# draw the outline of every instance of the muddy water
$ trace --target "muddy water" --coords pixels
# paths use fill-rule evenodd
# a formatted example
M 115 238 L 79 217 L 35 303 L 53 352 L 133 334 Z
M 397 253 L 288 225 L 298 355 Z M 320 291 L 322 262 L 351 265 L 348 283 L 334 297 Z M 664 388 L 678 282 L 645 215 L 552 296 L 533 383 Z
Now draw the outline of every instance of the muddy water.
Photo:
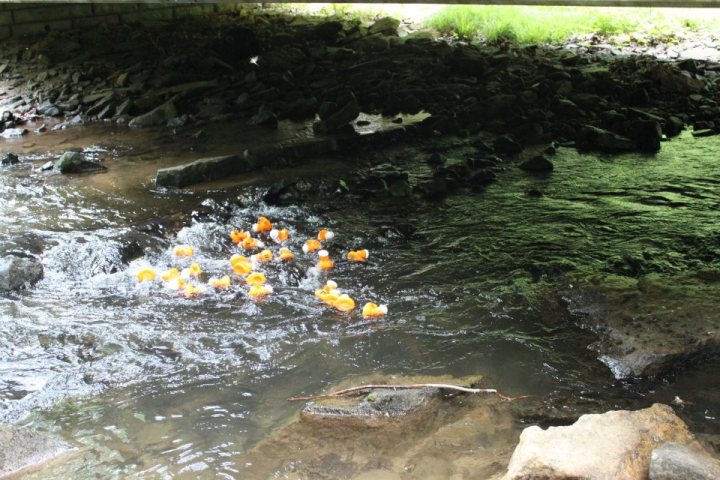
M 715 158 L 719 140 L 683 138 L 666 144 L 658 156 L 592 156 L 561 148 L 552 177 L 535 178 L 509 167 L 483 194 L 458 193 L 439 203 L 398 206 L 398 202 L 329 202 L 294 207 L 268 207 L 260 200 L 263 189 L 275 179 L 290 175 L 333 176 L 348 169 L 341 160 L 316 159 L 301 167 L 251 175 L 177 193 L 156 190 L 151 182 L 155 169 L 203 156 L 230 153 L 257 140 L 256 132 L 239 132 L 230 124 L 198 135 L 88 128 L 19 140 L 2 146 L 25 154 L 29 162 L 0 172 L 0 251 L 24 251 L 41 257 L 47 276 L 35 289 L 0 299 L 0 421 L 18 422 L 53 432 L 83 448 L 72 460 L 35 478 L 184 478 L 351 477 L 363 473 L 336 459 L 390 455 L 377 465 L 365 461 L 365 469 L 386 468 L 413 477 L 406 452 L 390 448 L 396 437 L 373 443 L 371 434 L 330 439 L 336 456 L 303 471 L 296 443 L 309 432 L 291 432 L 274 444 L 268 435 L 292 419 L 302 406 L 286 401 L 289 396 L 309 394 L 374 373 L 390 375 L 480 375 L 507 394 L 532 394 L 536 399 L 571 398 L 599 410 L 617 407 L 638 408 L 679 395 L 689 403 L 681 413 L 698 433 L 720 434 L 718 385 L 713 362 L 695 367 L 659 386 L 618 382 L 591 346 L 598 337 L 580 327 L 562 299 L 574 281 L 633 268 L 632 258 L 650 258 L 645 268 L 672 283 L 675 275 L 718 268 L 718 259 L 700 258 L 688 249 L 686 237 L 713 238 L 720 224 L 720 166 Z M 276 292 L 263 303 L 250 302 L 241 286 L 188 301 L 156 285 L 136 284 L 134 274 L 143 267 L 185 266 L 168 253 L 176 243 L 191 243 L 207 276 L 227 273 L 227 259 L 235 251 L 226 238 L 232 226 L 248 228 L 260 213 L 290 229 L 294 251 L 321 227 L 331 227 L 338 237 L 330 249 L 336 258 L 349 248 L 369 247 L 372 261 L 363 266 L 339 262 L 331 276 L 361 304 L 371 299 L 389 304 L 390 316 L 378 322 L 337 314 L 319 306 L 312 293 L 327 277 L 311 269 L 315 259 L 301 256 L 291 267 L 273 264 L 263 268 Z M 501 471 L 524 424 L 478 401 L 478 408 L 441 439 L 417 451 L 439 455 L 422 468 L 441 479 L 481 471 L 489 477 Z M 31 172 L 54 152 L 80 145 L 110 168 L 104 174 L 68 177 Z M 171 220 L 170 234 L 157 236 L 139 228 L 159 218 Z M 124 248 L 131 240 L 145 247 L 144 255 L 126 265 Z M 465 428 L 473 422 L 497 425 L 479 449 L 477 429 Z M 438 426 L 399 436 L 420 445 Z M 408 241 L 393 226 L 410 223 L 418 230 Z M 288 139 L 304 131 L 281 130 Z M 400 156 L 421 173 L 415 159 Z

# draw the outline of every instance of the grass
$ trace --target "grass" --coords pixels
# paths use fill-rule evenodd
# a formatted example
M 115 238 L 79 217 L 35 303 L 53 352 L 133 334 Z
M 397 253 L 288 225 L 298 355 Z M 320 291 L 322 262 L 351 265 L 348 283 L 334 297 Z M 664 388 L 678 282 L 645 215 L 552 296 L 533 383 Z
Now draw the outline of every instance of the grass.
M 720 13 L 716 10 L 691 10 L 636 8 L 560 7 L 484 6 L 448 6 L 436 12 L 427 22 L 427 26 L 445 34 L 449 34 L 467 40 L 482 37 L 490 42 L 510 40 L 523 44 L 540 43 L 560 43 L 574 36 L 584 34 L 597 34 L 608 38 L 622 34 L 639 34 L 654 37 L 706 29 L 718 30 L 720 26 Z

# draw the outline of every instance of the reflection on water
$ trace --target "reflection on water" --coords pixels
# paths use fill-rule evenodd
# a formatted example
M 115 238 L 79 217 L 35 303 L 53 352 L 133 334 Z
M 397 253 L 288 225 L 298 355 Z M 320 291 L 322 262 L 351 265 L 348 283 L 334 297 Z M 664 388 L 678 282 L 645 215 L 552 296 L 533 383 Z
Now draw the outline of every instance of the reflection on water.
M 95 150 L 110 168 L 108 173 L 84 177 L 48 176 L 19 167 L 0 172 L 0 251 L 28 251 L 41 257 L 47 277 L 33 290 L 0 299 L 0 421 L 24 421 L 87 447 L 72 465 L 58 466 L 50 476 L 81 478 L 141 477 L 146 478 L 264 478 L 276 468 L 278 477 L 313 478 L 312 466 L 292 469 L 293 449 L 283 450 L 277 464 L 251 467 L 265 447 L 270 431 L 286 423 L 301 406 L 286 402 L 289 396 L 316 393 L 339 382 L 375 372 L 399 375 L 483 375 L 506 394 L 573 395 L 596 400 L 600 405 L 641 407 L 654 398 L 668 402 L 679 389 L 690 403 L 683 413 L 697 431 L 719 433 L 720 399 L 703 395 L 697 385 L 707 380 L 711 367 L 700 367 L 689 374 L 697 383 L 679 379 L 654 393 L 615 383 L 610 371 L 588 347 L 597 337 L 577 327 L 561 299 L 568 278 L 639 268 L 632 259 L 641 259 L 642 272 L 671 276 L 695 269 L 718 269 L 718 257 L 702 258 L 689 240 L 716 238 L 720 221 L 720 165 L 715 161 L 716 139 L 682 140 L 667 144 L 658 156 L 598 157 L 561 149 L 553 176 L 539 179 L 510 168 L 483 194 L 459 193 L 440 203 L 410 208 L 384 203 L 267 207 L 260 201 L 262 186 L 290 171 L 269 172 L 179 193 L 154 190 L 150 181 L 156 168 L 199 157 L 205 147 L 180 138 L 180 146 L 164 154 L 165 140 L 143 132 L 142 147 L 127 148 L 131 138 L 118 131 L 116 150 Z M 168 252 L 175 243 L 189 243 L 208 276 L 228 273 L 227 259 L 236 251 L 227 238 L 232 227 L 249 227 L 260 213 L 290 229 L 294 251 L 321 227 L 331 227 L 338 237 L 329 249 L 336 259 L 349 249 L 370 248 L 370 262 L 362 265 L 338 262 L 331 276 L 361 304 L 370 300 L 389 304 L 390 316 L 377 322 L 339 314 L 320 306 L 312 293 L 327 277 L 310 269 L 316 258 L 302 255 L 293 266 L 270 265 L 264 268 L 275 293 L 263 303 L 250 302 L 241 286 L 188 301 L 156 285 L 136 284 L 133 274 L 145 264 L 162 269 L 178 264 Z M 488 441 L 487 452 L 505 459 L 521 426 L 503 417 L 500 440 Z M 174 219 L 179 232 L 166 238 L 135 228 L 157 218 Z M 418 232 L 409 242 L 388 232 L 386 226 L 401 222 L 414 224 Z M 335 169 L 320 160 L 292 173 L 332 174 Z M 314 468 L 334 470 L 337 477 L 359 474 L 330 461 Z M 369 454 L 361 440 L 337 443 L 344 449 Z M 203 203 L 212 214 L 191 222 L 189 211 Z M 473 437 L 453 431 L 459 440 L 457 462 Z M 125 247 L 135 241 L 145 252 L 135 261 Z M 215 154 L 228 153 L 238 146 L 219 142 Z M 443 446 L 441 456 L 453 458 L 453 447 Z M 473 415 L 489 415 L 482 401 Z M 287 433 L 290 444 L 304 432 Z M 541 190 L 542 197 L 526 195 L 528 190 Z

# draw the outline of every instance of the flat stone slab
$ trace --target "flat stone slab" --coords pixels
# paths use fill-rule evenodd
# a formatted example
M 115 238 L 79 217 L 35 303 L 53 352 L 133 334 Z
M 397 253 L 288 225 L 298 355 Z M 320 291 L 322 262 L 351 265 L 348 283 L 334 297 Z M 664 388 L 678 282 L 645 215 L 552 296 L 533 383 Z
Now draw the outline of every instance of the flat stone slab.
M 29 429 L 7 425 L 0 425 L 0 478 L 30 468 L 38 466 L 73 450 L 71 446 L 63 442 L 46 436 Z
M 156 185 L 164 187 L 182 187 L 190 185 L 219 179 L 247 171 L 249 166 L 245 159 L 236 155 L 228 155 L 202 159 L 186 164 L 174 167 L 159 169 L 156 176 Z

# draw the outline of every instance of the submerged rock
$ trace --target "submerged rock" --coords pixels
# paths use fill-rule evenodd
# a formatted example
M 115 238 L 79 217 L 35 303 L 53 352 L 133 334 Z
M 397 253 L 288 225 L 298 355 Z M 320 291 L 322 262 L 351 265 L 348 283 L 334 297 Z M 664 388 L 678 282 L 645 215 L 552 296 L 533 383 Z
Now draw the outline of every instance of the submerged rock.
M 176 108 L 172 100 L 171 100 L 144 114 L 138 116 L 129 121 L 128 125 L 131 127 L 144 127 L 161 125 L 165 125 L 170 120 L 178 116 Z
M 248 169 L 248 162 L 243 158 L 236 155 L 230 155 L 196 160 L 191 163 L 168 168 L 158 169 L 156 176 L 156 185 L 164 187 L 182 187 L 198 183 L 215 180 L 221 178 L 244 172 Z
M 0 292 L 18 290 L 33 285 L 43 278 L 43 267 L 41 263 L 32 259 L 11 255 L 0 258 Z
M 651 456 L 649 474 L 649 480 L 715 480 L 720 478 L 720 461 L 697 449 L 691 449 L 683 445 L 670 442 L 662 445 L 654 449 Z
M 54 164 L 54 168 L 63 174 L 76 173 L 87 173 L 103 171 L 107 168 L 97 162 L 86 160 L 83 155 L 79 152 L 70 151 L 63 154 L 58 161 Z
M 520 436 L 520 441 L 513 454 L 508 467 L 508 471 L 503 480 L 535 480 L 539 479 L 568 480 L 618 480 L 643 480 L 647 478 L 652 450 L 665 442 L 675 442 L 685 445 L 695 444 L 695 440 L 685 423 L 666 405 L 656 404 L 649 408 L 636 411 L 612 411 L 602 414 L 583 415 L 571 426 L 551 427 L 546 430 L 533 426 L 526 428 Z
M 29 468 L 38 466 L 61 455 L 66 454 L 74 449 L 69 445 L 26 428 L 15 427 L 8 425 L 0 425 L 0 477 L 13 474 Z
M 630 139 L 617 134 L 610 131 L 589 125 L 586 125 L 578 131 L 576 142 L 578 148 L 588 150 L 598 150 L 604 152 L 615 153 L 635 150 L 638 146 Z

